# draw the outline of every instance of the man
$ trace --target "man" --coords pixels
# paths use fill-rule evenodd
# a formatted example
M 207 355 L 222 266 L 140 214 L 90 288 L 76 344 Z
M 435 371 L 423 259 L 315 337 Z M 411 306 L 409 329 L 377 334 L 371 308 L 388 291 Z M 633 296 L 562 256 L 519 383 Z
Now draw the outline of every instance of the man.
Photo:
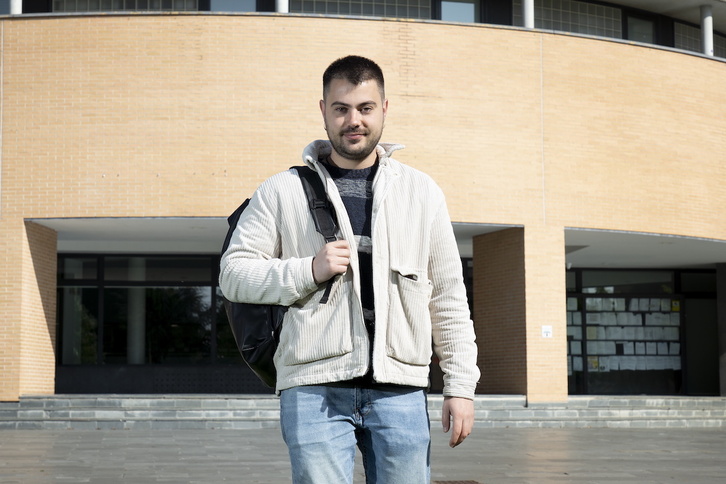
M 352 483 L 355 446 L 360 447 L 368 483 L 420 484 L 429 482 L 430 429 L 426 401 L 432 341 L 444 375 L 443 429 L 451 432 L 450 446 L 455 447 L 469 435 L 473 425 L 473 396 L 479 373 L 476 364 L 477 349 L 464 288 L 460 260 L 443 193 L 428 176 L 389 157 L 400 145 L 379 144 L 388 107 L 382 71 L 372 60 L 351 55 L 333 62 L 324 73 L 320 108 L 329 140 L 312 142 L 304 151 L 303 160 L 323 179 L 340 228 L 339 240 L 326 244 L 315 229 L 297 173 L 293 170 L 280 173 L 265 181 L 254 194 L 221 261 L 220 286 L 228 300 L 291 306 L 286 314 L 275 359 L 281 403 L 281 429 L 290 454 L 294 483 Z M 327 304 L 319 302 L 330 280 L 333 284 Z

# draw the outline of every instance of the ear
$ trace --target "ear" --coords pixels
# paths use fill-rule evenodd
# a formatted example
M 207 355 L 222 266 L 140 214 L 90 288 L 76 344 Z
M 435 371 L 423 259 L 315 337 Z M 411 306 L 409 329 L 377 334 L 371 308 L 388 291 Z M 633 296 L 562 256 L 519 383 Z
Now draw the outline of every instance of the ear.
M 386 99 L 383 101 L 382 108 L 384 118 L 384 120 L 387 113 L 388 105 L 388 99 Z
M 319 102 L 319 105 L 321 113 L 323 116 L 324 119 L 326 110 L 325 107 L 325 102 L 322 98 Z

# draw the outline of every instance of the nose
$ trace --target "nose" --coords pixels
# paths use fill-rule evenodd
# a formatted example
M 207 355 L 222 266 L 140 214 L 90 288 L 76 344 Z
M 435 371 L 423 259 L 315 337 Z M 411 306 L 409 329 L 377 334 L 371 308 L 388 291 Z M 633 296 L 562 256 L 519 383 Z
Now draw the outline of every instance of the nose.
M 349 126 L 359 126 L 361 122 L 361 117 L 360 112 L 356 109 L 350 109 L 347 114 L 347 118 L 346 121 Z

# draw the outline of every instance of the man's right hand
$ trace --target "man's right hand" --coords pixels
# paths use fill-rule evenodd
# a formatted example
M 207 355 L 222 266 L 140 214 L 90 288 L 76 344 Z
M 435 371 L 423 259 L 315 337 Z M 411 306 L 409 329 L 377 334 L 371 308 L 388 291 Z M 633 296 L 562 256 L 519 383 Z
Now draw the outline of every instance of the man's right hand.
M 320 284 L 339 274 L 343 274 L 347 271 L 350 261 L 350 248 L 349 243 L 345 240 L 338 240 L 325 244 L 313 259 L 312 267 L 313 277 L 316 283 Z

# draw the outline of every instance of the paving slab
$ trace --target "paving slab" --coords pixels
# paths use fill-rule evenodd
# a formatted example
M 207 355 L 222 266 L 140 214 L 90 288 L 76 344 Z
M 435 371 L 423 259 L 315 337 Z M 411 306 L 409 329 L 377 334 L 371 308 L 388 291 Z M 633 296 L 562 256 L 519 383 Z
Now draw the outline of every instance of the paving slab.
M 432 430 L 432 482 L 444 484 L 549 484 L 560 483 L 657 484 L 670 483 L 709 484 L 726 482 L 726 432 L 722 429 L 677 428 L 673 429 L 561 428 L 479 428 L 457 449 L 449 449 L 448 436 L 435 426 Z M 278 428 L 246 430 L 209 429 L 205 430 L 162 429 L 102 430 L 0 430 L 0 484 L 90 483 L 101 484 L 121 483 L 144 484 L 160 483 L 189 484 L 239 483 L 281 484 L 290 482 L 290 469 L 286 450 Z M 365 482 L 359 458 L 355 475 L 356 484 Z

